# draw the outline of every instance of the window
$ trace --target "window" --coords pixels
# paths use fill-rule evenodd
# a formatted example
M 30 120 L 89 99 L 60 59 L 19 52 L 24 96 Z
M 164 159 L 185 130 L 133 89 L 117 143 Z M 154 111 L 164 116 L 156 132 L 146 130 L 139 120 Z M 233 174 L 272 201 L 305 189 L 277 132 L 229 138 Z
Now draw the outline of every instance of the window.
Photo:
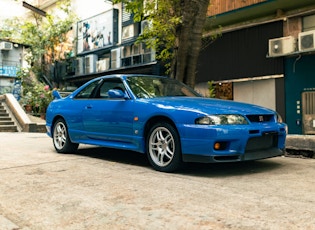
M 303 23 L 303 31 L 306 31 L 315 30 L 315 15 L 311 15 L 303 17 L 302 21 Z
M 75 99 L 87 99 L 93 97 L 94 91 L 96 90 L 96 86 L 98 85 L 100 81 L 95 81 L 93 82 L 79 92 L 75 97 Z
M 104 81 L 100 88 L 99 93 L 99 97 L 102 98 L 108 98 L 108 91 L 111 89 L 118 89 L 124 91 L 125 91 L 125 88 L 123 82 L 119 79 L 114 78 L 112 79 L 108 79 L 104 80 Z

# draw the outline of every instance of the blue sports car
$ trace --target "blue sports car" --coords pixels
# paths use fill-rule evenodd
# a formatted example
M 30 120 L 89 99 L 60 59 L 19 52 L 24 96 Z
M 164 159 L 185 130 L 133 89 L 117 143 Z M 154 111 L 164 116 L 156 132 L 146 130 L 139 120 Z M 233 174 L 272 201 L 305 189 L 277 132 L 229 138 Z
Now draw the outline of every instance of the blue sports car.
M 146 154 L 150 163 L 155 170 L 166 172 L 171 172 L 179 169 L 186 162 L 232 162 L 263 159 L 282 155 L 285 144 L 287 126 L 282 121 L 280 116 L 275 112 L 269 109 L 254 105 L 224 100 L 205 98 L 179 81 L 166 77 L 147 75 L 108 75 L 91 80 L 63 99 L 56 90 L 53 94 L 55 98 L 47 108 L 46 119 L 47 134 L 53 139 L 53 145 L 58 153 L 68 153 L 75 152 L 80 143 L 137 151 Z

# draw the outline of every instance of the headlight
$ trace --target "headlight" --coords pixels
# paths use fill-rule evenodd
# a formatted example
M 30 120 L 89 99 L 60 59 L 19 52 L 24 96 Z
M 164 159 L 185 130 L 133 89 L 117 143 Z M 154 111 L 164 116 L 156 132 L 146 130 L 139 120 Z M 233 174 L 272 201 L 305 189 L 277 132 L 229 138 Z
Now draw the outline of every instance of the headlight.
M 277 115 L 277 122 L 279 123 L 283 123 L 283 120 L 280 114 L 278 112 Z
M 195 121 L 196 124 L 207 125 L 235 125 L 244 124 L 248 124 L 247 120 L 243 116 L 239 115 L 208 115 L 208 116 L 197 118 Z

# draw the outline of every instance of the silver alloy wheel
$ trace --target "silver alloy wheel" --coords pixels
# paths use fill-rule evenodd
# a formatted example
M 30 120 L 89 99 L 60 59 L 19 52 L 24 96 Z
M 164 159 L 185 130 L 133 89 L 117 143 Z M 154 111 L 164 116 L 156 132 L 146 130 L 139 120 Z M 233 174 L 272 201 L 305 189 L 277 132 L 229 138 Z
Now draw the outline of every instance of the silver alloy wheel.
M 175 143 L 174 138 L 172 134 L 167 128 L 163 127 L 156 127 L 151 134 L 149 141 L 149 153 L 152 160 L 155 164 L 161 167 L 165 167 L 171 163 L 175 153 Z
M 55 126 L 53 134 L 53 140 L 56 148 L 60 150 L 66 145 L 67 139 L 67 129 L 64 123 L 60 121 L 55 125 Z

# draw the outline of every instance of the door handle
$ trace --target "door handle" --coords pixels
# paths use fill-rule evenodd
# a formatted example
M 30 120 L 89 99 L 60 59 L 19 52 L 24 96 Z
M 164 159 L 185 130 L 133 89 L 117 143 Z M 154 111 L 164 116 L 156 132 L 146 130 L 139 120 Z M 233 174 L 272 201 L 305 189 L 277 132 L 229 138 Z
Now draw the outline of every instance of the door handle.
M 88 105 L 84 108 L 87 109 L 92 109 L 92 105 Z

